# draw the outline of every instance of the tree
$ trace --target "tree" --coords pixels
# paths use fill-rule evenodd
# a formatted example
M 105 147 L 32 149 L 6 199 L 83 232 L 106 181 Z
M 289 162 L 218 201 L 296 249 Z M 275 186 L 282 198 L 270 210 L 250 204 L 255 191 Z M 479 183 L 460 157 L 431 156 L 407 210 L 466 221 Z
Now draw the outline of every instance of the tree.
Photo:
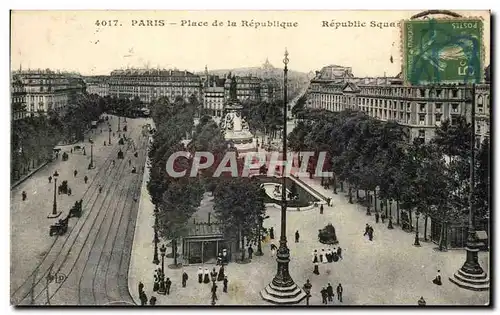
M 223 185 L 218 185 L 214 193 L 214 209 L 217 217 L 223 225 L 224 234 L 228 237 L 238 239 L 241 245 L 241 260 L 245 261 L 245 240 L 253 239 L 258 235 L 259 223 L 260 218 L 265 214 L 264 195 L 265 193 L 259 182 L 250 178 L 228 178 Z

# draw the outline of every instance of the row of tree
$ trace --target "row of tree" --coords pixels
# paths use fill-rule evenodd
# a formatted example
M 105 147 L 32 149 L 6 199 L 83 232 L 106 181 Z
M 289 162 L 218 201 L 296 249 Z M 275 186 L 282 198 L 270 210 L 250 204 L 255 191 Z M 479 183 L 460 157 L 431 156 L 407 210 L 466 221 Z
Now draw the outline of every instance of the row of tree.
M 303 109 L 299 111 L 302 119 L 288 137 L 289 145 L 293 151 L 304 151 L 327 152 L 328 158 L 323 168 L 334 172 L 333 189 L 336 194 L 338 181 L 347 183 L 350 203 L 352 200 L 352 191 L 364 190 L 368 200 L 373 192 L 375 212 L 377 209 L 377 197 L 386 205 L 388 200 L 395 200 L 397 205 L 397 219 L 399 224 L 400 208 L 406 210 L 411 228 L 411 212 L 415 211 L 424 214 L 426 223 L 429 217 L 442 222 L 463 222 L 467 217 L 469 202 L 469 180 L 470 150 L 472 127 L 464 117 L 459 117 L 453 125 L 447 120 L 438 128 L 432 141 L 425 143 L 418 138 L 410 143 L 409 131 L 403 126 L 393 121 L 384 122 L 374 119 L 359 111 L 346 111 L 335 113 L 329 111 Z M 489 216 L 489 143 L 486 139 L 477 151 L 475 190 L 474 197 L 477 221 Z M 370 203 L 367 203 L 368 213 L 370 212 Z
M 11 126 L 12 130 L 11 137 L 11 179 L 16 180 L 37 166 L 53 157 L 53 149 L 59 142 L 68 143 L 83 140 L 85 132 L 88 130 L 92 121 L 98 120 L 104 109 L 100 104 L 101 98 L 96 95 L 81 94 L 71 98 L 70 102 L 66 107 L 61 110 L 49 110 L 47 114 L 41 112 L 22 119 L 12 120 Z M 20 107 L 12 109 L 12 112 L 23 111 L 27 110 L 24 105 Z
M 249 100 L 245 100 L 243 103 L 242 115 L 248 123 L 251 131 L 254 135 L 257 131 L 273 139 L 278 136 L 278 132 L 282 129 L 283 115 L 283 100 L 278 100 L 270 102 L 257 102 Z

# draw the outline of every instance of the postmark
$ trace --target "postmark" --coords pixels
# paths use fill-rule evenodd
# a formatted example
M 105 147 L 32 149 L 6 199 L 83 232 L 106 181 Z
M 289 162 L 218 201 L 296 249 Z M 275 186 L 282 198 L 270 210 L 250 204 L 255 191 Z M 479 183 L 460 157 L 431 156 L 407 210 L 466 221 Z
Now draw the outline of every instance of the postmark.
M 482 80 L 484 72 L 483 20 L 479 18 L 431 19 L 421 20 L 408 20 L 402 21 L 402 44 L 403 74 L 405 82 L 412 85 L 435 83 L 478 83 Z

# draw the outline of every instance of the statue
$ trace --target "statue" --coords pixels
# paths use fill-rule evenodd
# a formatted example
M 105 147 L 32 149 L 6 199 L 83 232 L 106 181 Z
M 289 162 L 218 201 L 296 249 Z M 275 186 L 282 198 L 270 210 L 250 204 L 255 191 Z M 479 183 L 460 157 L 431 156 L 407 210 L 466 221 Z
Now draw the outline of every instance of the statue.
M 230 94 L 230 100 L 237 100 L 237 85 L 236 78 L 233 73 L 233 76 L 231 77 L 230 88 L 229 90 Z
M 330 223 L 321 230 L 319 230 L 318 237 L 320 243 L 325 244 L 331 245 L 339 243 L 336 236 L 335 229 L 331 223 Z

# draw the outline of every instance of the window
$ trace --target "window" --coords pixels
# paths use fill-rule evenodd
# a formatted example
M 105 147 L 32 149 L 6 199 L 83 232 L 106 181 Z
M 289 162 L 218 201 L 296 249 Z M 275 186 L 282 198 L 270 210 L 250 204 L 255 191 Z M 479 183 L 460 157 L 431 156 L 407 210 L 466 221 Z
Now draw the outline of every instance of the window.
M 425 124 L 425 115 L 421 114 L 419 116 L 419 124 L 421 125 Z
M 435 114 L 435 119 L 436 123 L 441 122 L 442 114 Z
M 425 138 L 425 130 L 421 129 L 420 131 L 419 129 L 419 138 Z
M 477 131 L 476 132 L 480 134 L 481 132 L 481 126 L 482 125 L 478 124 L 476 129 Z
M 452 104 L 452 112 L 454 113 L 458 113 L 458 104 Z
M 423 112 L 426 110 L 426 104 L 425 103 L 421 103 L 420 106 L 420 111 Z
M 456 89 L 454 89 L 450 92 L 452 92 L 452 97 L 455 98 L 458 96 L 458 90 Z
M 441 96 L 442 90 L 440 89 L 436 89 L 436 96 L 439 98 Z
M 442 103 L 436 103 L 435 105 L 436 111 L 441 111 L 442 105 Z

